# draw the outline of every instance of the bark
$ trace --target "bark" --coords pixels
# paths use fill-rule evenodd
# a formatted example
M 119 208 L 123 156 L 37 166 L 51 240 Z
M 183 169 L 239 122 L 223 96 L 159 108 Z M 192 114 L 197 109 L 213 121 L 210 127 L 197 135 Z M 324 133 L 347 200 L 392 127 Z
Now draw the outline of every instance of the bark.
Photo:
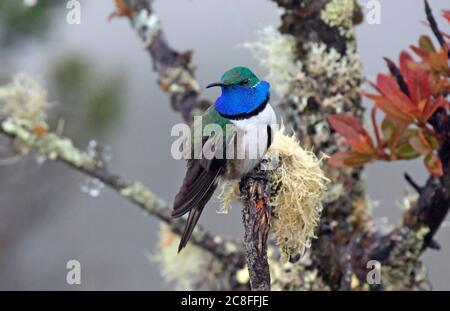
M 271 282 L 267 252 L 267 239 L 269 234 L 271 210 L 269 205 L 270 193 L 270 188 L 267 180 L 264 175 L 257 176 L 250 174 L 243 179 L 241 187 L 242 193 L 244 197 L 243 220 L 245 232 L 244 239 L 244 250 L 249 272 L 251 289 L 257 291 L 270 291 L 271 287 Z

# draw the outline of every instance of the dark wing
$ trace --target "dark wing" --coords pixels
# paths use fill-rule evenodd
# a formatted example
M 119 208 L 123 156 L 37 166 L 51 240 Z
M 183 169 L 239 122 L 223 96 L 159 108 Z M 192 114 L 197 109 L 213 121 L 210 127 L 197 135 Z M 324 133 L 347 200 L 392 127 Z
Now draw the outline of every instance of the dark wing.
M 200 203 L 208 191 L 215 183 L 220 175 L 222 169 L 225 165 L 225 160 L 214 159 L 210 160 L 194 160 L 188 169 L 180 189 L 175 198 L 172 213 L 172 217 L 176 218 L 182 216 L 188 212 L 195 206 Z
M 220 176 L 225 168 L 226 162 L 222 157 L 215 157 L 208 159 L 203 157 L 200 159 L 189 160 L 188 169 L 182 185 L 178 193 L 175 197 L 172 214 L 174 218 L 180 217 L 189 212 L 187 223 L 183 232 L 178 251 L 185 247 L 202 212 L 204 207 L 211 197 L 217 186 Z M 210 109 L 202 119 L 201 130 L 207 125 L 212 123 L 216 123 L 222 127 L 222 126 L 229 121 L 221 117 L 215 111 Z M 194 138 L 201 142 L 202 148 L 205 144 L 209 144 L 219 141 L 226 144 L 227 137 L 219 137 L 215 135 L 202 139 Z M 224 155 L 223 148 L 217 148 L 216 152 L 220 152 Z M 197 141 L 192 141 L 192 149 Z
M 202 165 L 201 160 L 196 160 L 188 170 L 182 186 L 175 198 L 174 207 L 172 214 L 172 217 L 180 217 L 186 213 L 190 212 L 181 239 L 178 250 L 179 253 L 186 245 L 199 219 L 204 207 L 213 194 L 217 187 L 219 177 L 225 165 L 225 159 L 213 159 L 209 165 L 209 169 L 205 169 Z

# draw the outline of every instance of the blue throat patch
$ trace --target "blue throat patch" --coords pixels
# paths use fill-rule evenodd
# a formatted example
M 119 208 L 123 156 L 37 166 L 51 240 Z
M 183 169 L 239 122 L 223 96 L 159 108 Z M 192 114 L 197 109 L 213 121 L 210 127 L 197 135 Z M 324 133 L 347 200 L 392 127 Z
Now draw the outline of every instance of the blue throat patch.
M 222 87 L 222 95 L 215 101 L 215 109 L 223 116 L 229 118 L 244 118 L 252 116 L 261 111 L 267 103 L 270 95 L 270 84 L 264 81 L 260 81 L 258 84 L 250 88 L 239 85 L 228 87 Z

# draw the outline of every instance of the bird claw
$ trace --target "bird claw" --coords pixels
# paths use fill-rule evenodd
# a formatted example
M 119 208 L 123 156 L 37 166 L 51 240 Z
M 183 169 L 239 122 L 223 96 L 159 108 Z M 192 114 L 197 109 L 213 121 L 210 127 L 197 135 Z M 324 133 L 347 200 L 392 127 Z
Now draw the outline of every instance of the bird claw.
M 239 188 L 241 193 L 244 192 L 245 188 L 246 185 L 249 179 L 250 179 L 258 181 L 268 182 L 268 179 L 265 173 L 260 171 L 252 171 L 241 178 L 241 180 L 239 184 Z

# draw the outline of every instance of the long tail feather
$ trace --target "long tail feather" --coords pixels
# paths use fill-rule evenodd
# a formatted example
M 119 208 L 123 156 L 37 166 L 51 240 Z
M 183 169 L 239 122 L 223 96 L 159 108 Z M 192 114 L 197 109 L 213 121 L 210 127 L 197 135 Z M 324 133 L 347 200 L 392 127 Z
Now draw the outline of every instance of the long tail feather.
M 205 194 L 199 203 L 194 207 L 190 210 L 189 214 L 180 242 L 178 249 L 178 253 L 185 247 L 189 240 L 195 227 L 206 204 L 209 200 L 217 187 L 217 182 L 214 182 Z

